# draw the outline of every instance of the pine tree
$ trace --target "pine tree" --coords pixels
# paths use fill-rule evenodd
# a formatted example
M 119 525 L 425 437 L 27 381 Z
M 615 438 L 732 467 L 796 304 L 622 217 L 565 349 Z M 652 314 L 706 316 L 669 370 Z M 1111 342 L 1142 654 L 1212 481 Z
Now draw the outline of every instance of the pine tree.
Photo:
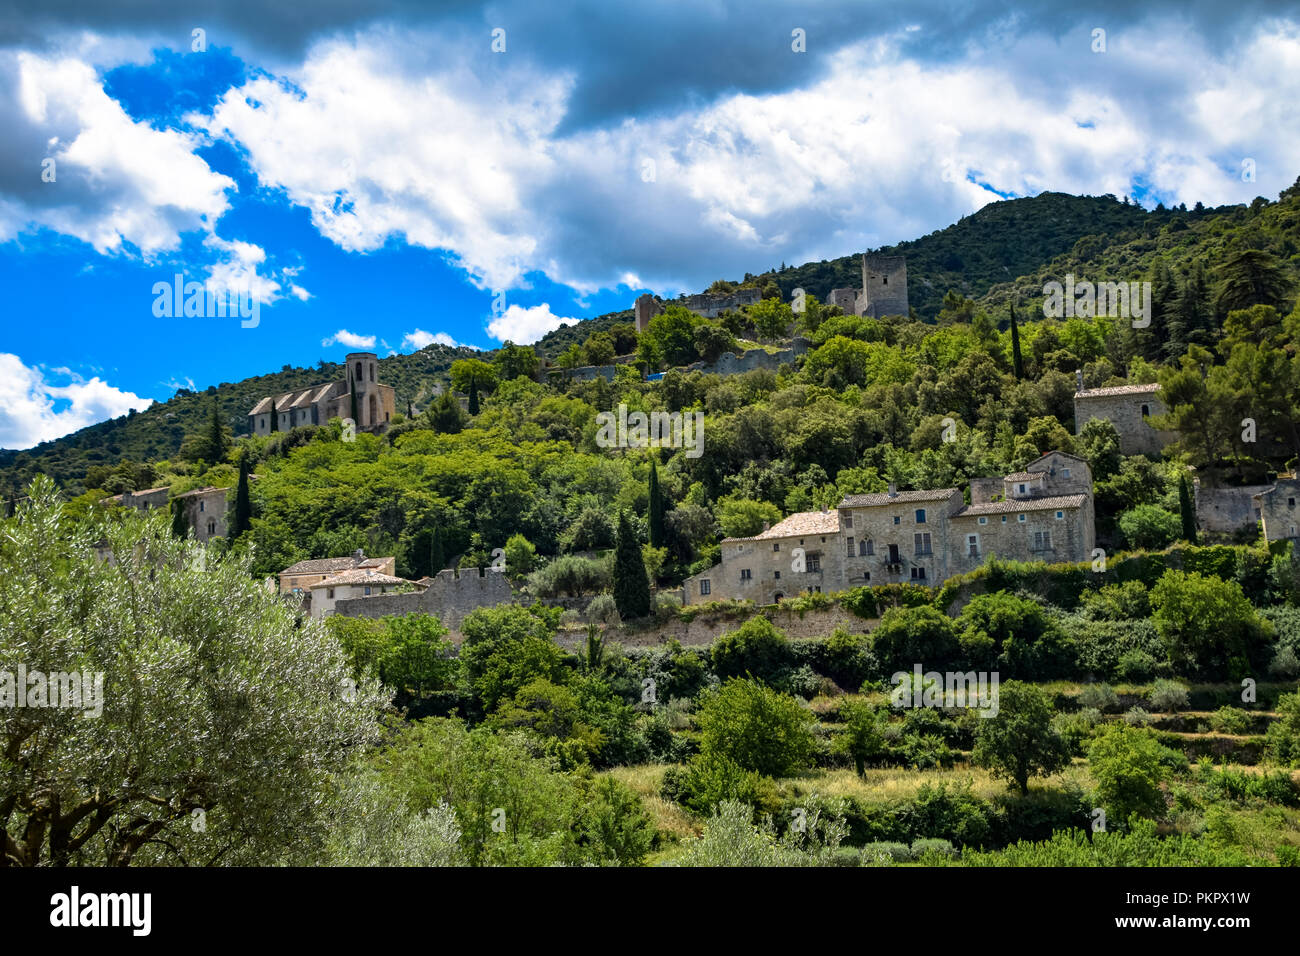
M 1024 370 L 1018 326 L 1013 303 L 1010 308 L 1010 320 L 1013 367 L 1013 374 L 1017 381 L 1024 380 Z
M 633 531 L 626 512 L 621 512 L 616 533 L 613 573 L 613 594 L 619 614 L 625 620 L 645 617 L 650 611 L 650 588 L 639 541 Z
M 648 512 L 650 545 L 656 548 L 663 547 L 665 535 L 664 530 L 664 505 L 658 477 L 654 451 L 652 451 L 650 460 L 651 468 L 649 478 L 649 499 Z
M 251 529 L 251 521 L 252 513 L 249 489 L 249 468 L 247 452 L 240 457 L 239 475 L 232 521 L 228 534 L 228 538 L 232 543 L 240 536 Z
M 1182 475 L 1179 482 L 1179 506 L 1182 529 L 1182 537 L 1192 544 L 1196 544 L 1198 540 L 1195 511 L 1187 475 Z

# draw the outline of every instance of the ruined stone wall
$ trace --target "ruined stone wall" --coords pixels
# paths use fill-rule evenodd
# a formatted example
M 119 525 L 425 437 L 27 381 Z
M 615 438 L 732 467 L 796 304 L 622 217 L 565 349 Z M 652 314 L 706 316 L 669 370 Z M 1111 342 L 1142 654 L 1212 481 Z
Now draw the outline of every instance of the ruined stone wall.
M 422 613 L 436 616 L 448 629 L 457 630 L 465 617 L 478 608 L 510 603 L 514 597 L 508 581 L 502 573 L 479 569 L 459 571 L 449 569 L 438 572 L 433 583 L 423 591 L 398 594 L 383 594 L 360 598 L 340 600 L 336 605 L 336 613 L 346 616 L 376 618 L 391 615 Z
M 1254 496 L 1266 491 L 1273 486 L 1263 485 L 1232 487 L 1214 487 L 1205 485 L 1198 480 L 1194 483 L 1195 507 L 1198 527 L 1203 531 L 1233 533 L 1241 529 L 1257 526 L 1259 517 Z

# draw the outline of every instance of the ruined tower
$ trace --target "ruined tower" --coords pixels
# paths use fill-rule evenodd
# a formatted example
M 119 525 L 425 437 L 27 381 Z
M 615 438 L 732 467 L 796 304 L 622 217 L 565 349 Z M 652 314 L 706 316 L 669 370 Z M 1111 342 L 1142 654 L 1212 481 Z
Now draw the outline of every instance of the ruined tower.
M 877 318 L 887 315 L 909 315 L 906 262 L 905 257 L 864 254 L 862 258 L 862 289 L 857 299 L 855 310 L 857 314 Z

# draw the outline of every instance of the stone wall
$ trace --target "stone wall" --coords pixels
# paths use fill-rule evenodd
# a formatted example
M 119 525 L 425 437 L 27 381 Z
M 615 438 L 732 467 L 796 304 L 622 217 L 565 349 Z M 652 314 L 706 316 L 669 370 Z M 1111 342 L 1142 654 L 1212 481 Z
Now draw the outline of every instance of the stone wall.
M 1093 389 L 1076 393 L 1074 397 L 1076 434 L 1080 433 L 1087 421 L 1096 418 L 1111 421 L 1120 437 L 1120 452 L 1125 455 L 1158 455 L 1165 446 L 1178 437 L 1175 433 L 1161 431 L 1153 428 L 1148 419 L 1165 414 L 1166 410 L 1155 389 L 1139 389 L 1131 386 L 1111 389 Z
M 1259 517 L 1255 496 L 1268 490 L 1271 486 L 1263 485 L 1232 487 L 1213 487 L 1202 484 L 1198 479 L 1194 484 L 1195 503 L 1197 523 L 1201 530 L 1211 532 L 1234 533 L 1244 528 L 1256 527 Z
M 686 297 L 681 303 L 686 308 L 706 318 L 716 318 L 725 311 L 738 309 L 742 306 L 753 305 L 761 300 L 761 290 L 753 288 L 743 288 L 731 293 L 714 294 L 704 293 Z
M 383 616 L 422 613 L 436 616 L 450 630 L 458 630 L 463 619 L 475 609 L 513 602 L 513 594 L 509 582 L 502 573 L 479 569 L 455 570 L 449 569 L 438 572 L 430 586 L 422 591 L 399 594 L 385 594 L 337 601 L 336 612 L 345 616 L 378 618 Z
M 1297 538 L 1297 529 L 1300 524 L 1300 480 L 1293 475 L 1280 475 L 1275 484 L 1260 494 L 1257 500 L 1267 541 Z
M 909 315 L 906 259 L 901 256 L 863 255 L 863 286 L 857 309 L 858 314 L 877 318 L 888 315 Z

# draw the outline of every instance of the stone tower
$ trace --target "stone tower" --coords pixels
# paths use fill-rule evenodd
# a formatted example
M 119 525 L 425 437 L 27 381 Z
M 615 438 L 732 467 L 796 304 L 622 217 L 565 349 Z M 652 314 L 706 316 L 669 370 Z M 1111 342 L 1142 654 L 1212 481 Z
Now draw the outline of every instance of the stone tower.
M 645 293 L 636 299 L 634 305 L 635 325 L 638 333 L 646 331 L 650 320 L 662 310 L 659 304 L 651 294 Z
M 864 254 L 862 258 L 863 286 L 856 304 L 856 314 L 877 318 L 887 315 L 909 315 L 906 262 L 905 257 Z
M 351 390 L 355 390 L 357 397 L 357 428 L 362 429 L 372 428 L 386 421 L 384 405 L 380 393 L 378 379 L 378 359 L 376 353 L 358 352 L 348 354 L 345 361 L 347 370 L 345 379 L 349 384 Z

